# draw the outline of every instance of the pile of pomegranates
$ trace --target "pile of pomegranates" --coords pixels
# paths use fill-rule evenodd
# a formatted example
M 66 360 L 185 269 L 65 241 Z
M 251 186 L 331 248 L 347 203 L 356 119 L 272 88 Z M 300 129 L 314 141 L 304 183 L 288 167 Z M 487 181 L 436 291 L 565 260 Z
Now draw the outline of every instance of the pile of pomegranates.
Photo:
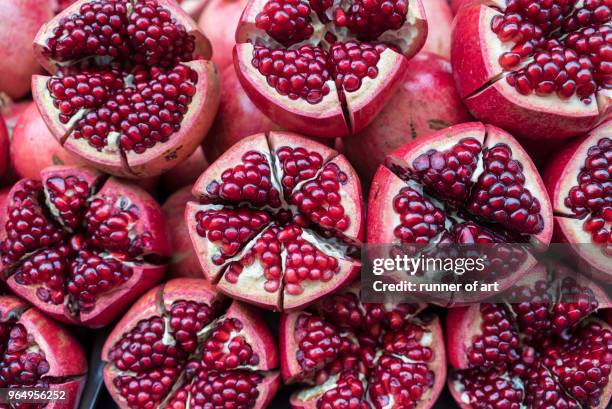
M 0 2 L 0 274 L 0 389 L 60 392 L 63 398 L 50 401 L 1 400 L 0 408 L 31 409 L 123 408 L 132 409 L 607 409 L 612 403 L 612 25 L 612 0 L 7 0 Z M 415 272 L 414 281 L 496 283 L 495 292 L 421 291 L 416 297 L 372 296 L 370 274 L 372 257 L 412 256 L 455 257 L 464 250 L 483 252 L 484 269 L 459 274 Z M 382 282 L 393 282 L 392 268 Z

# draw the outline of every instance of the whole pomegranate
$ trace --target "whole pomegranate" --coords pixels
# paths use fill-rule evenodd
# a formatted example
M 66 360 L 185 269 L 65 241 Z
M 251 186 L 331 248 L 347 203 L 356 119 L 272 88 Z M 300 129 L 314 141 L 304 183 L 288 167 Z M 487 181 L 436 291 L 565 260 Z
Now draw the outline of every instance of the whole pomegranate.
M 19 117 L 14 127 L 10 149 L 11 162 L 14 172 L 18 178 L 26 178 L 39 179 L 41 170 L 47 167 L 58 165 L 76 166 L 84 165 L 84 161 L 64 148 L 55 138 L 48 129 L 35 104 L 32 101 Z
M 281 129 L 261 112 L 251 101 L 240 84 L 233 67 L 227 67 L 221 74 L 222 89 L 218 113 L 211 129 L 203 144 L 207 160 L 212 162 L 241 139 L 259 132 L 265 132 L 279 130 Z
M 2 295 L 0 299 L 0 340 L 2 347 L 0 351 L 0 388 L 41 388 L 64 395 L 64 399 L 51 401 L 45 405 L 20 404 L 12 407 L 24 408 L 67 409 L 74 409 L 78 407 L 82 391 L 85 385 L 87 370 L 87 361 L 83 350 L 79 344 L 66 329 L 16 297 Z
M 205 277 L 217 283 L 218 290 L 233 297 L 268 309 L 289 310 L 300 308 L 353 281 L 361 270 L 355 249 L 363 234 L 362 192 L 358 177 L 346 158 L 330 148 L 295 134 L 283 132 L 271 132 L 247 137 L 232 147 L 207 169 L 193 187 L 193 194 L 197 201 L 188 203 L 185 213 L 185 220 Z
M 5 221 L 0 230 L 0 268 L 8 285 L 14 293 L 26 299 L 49 315 L 63 322 L 91 327 L 99 327 L 109 324 L 138 296 L 159 282 L 166 270 L 165 259 L 170 253 L 165 219 L 161 209 L 150 195 L 137 186 L 112 178 L 108 179 L 94 170 L 77 167 L 53 167 L 42 170 L 40 180 L 22 179 L 11 188 L 6 206 L 1 210 Z
M 544 177 L 555 214 L 555 231 L 558 241 L 569 243 L 576 254 L 590 266 L 591 273 L 608 284 L 612 278 L 611 262 L 612 258 L 612 120 L 609 120 L 587 135 L 572 143 L 563 150 L 550 158 Z
M 584 408 L 603 409 L 607 407 L 612 393 L 611 371 L 612 365 L 612 327 L 590 316 L 599 308 L 610 306 L 603 293 L 591 283 L 583 286 L 576 276 L 549 277 L 545 268 L 536 267 L 526 282 L 514 289 L 515 294 L 510 296 L 511 304 L 481 304 L 451 309 L 447 317 L 447 348 L 449 361 L 456 370 L 449 375 L 448 386 L 461 409 L 492 408 L 532 408 L 537 409 Z
M 3 99 L 0 98 L 1 101 L 0 106 L 0 113 L 4 119 L 10 137 L 12 137 L 13 131 L 19 118 L 20 118 L 24 111 L 28 109 L 31 103 L 31 100 L 24 99 L 17 102 L 11 100 L 7 98 Z
M 190 238 L 188 228 L 184 221 L 185 208 L 187 204 L 193 197 L 191 193 L 192 186 L 188 185 L 177 191 L 168 198 L 162 207 L 166 216 L 169 233 L 170 242 L 172 246 L 172 257 L 169 263 L 168 270 L 169 276 L 176 278 L 180 277 L 203 278 L 203 273 L 199 261 Z
M 113 175 L 135 178 L 155 176 L 165 172 L 183 161 L 200 145 L 211 125 L 217 109 L 220 91 L 215 67 L 208 59 L 211 54 L 210 44 L 194 23 L 173 0 L 81 0 L 70 6 L 42 27 L 35 40 L 36 53 L 41 63 L 51 75 L 34 77 L 32 83 L 34 98 L 44 119 L 52 133 L 64 147 L 93 166 Z
M 425 0 L 423 4 L 428 23 L 428 31 L 427 40 L 423 48 L 424 51 L 434 53 L 447 59 L 450 59 L 451 37 L 451 32 L 453 17 L 453 13 L 447 0 Z M 410 67 L 407 71 L 410 72 Z
M 106 339 L 101 358 L 107 363 L 104 369 L 104 381 L 115 402 L 122 408 L 141 409 L 166 408 L 212 408 L 265 409 L 275 394 L 280 384 L 280 375 L 274 370 L 278 365 L 278 352 L 272 335 L 257 311 L 238 302 L 227 303 L 206 280 L 182 278 L 170 281 L 151 290 L 135 303 Z
M 190 156 L 181 163 L 161 176 L 161 183 L 165 192 L 172 193 L 187 185 L 192 185 L 206 168 L 208 167 L 208 160 L 206 159 L 204 151 L 202 147 L 198 147 Z
M 494 3 L 483 0 L 466 2 L 460 9 L 454 21 L 452 48 L 452 64 L 458 90 L 474 117 L 505 129 L 520 137 L 536 139 L 561 139 L 583 134 L 591 128 L 612 108 L 611 72 L 612 62 L 612 6 L 608 0 L 501 0 Z
M 216 65 L 220 72 L 224 72 L 227 67 L 233 66 L 232 52 L 235 42 L 235 37 L 236 29 L 242 13 L 247 3 L 247 0 L 210 0 L 205 2 L 204 7 L 198 21 L 198 25 L 201 31 L 206 34 L 210 41 L 214 51 L 212 60 Z M 220 20 L 224 23 L 219 24 Z
M 243 13 L 236 32 L 237 45 L 234 49 L 234 63 L 239 78 L 246 92 L 257 107 L 282 128 L 313 136 L 326 137 L 342 137 L 360 131 L 372 121 L 393 94 L 406 69 L 407 61 L 423 47 L 427 34 L 427 20 L 420 0 L 353 0 L 341 2 L 306 0 L 250 0 Z
M 537 260 L 528 252 L 517 252 L 499 243 L 517 243 L 530 242 L 537 248 L 550 244 L 553 231 L 552 210 L 545 187 L 537 170 L 526 153 L 512 136 L 499 128 L 479 123 L 467 123 L 448 128 L 415 140 L 399 148 L 388 156 L 385 165 L 380 166 L 372 182 L 368 205 L 367 242 L 402 249 L 415 245 L 455 243 L 465 245 L 498 244 L 481 250 L 489 253 L 490 263 L 483 272 L 466 273 L 463 277 L 483 280 L 495 278 L 500 290 L 505 289 L 529 272 Z M 446 298 L 441 303 L 465 302 L 452 293 L 454 299 Z
M 41 68 L 37 62 L 31 44 L 34 39 L 39 28 L 54 15 L 55 0 L 12 0 L 0 2 L 0 41 L 3 45 L 0 57 L 0 69 L 2 73 L 0 77 L 0 92 L 14 99 L 18 99 L 27 95 L 30 90 L 31 75 L 41 72 Z
M 416 315 L 420 310 L 411 304 L 362 304 L 359 297 L 359 288 L 353 285 L 344 291 L 328 296 L 309 309 L 282 314 L 280 331 L 281 373 L 286 383 L 306 383 L 310 385 L 294 393 L 290 400 L 293 408 L 359 408 L 363 409 L 402 408 L 424 409 L 433 407 L 444 385 L 446 378 L 446 362 L 443 335 L 439 319 L 428 312 Z
M 469 121 L 471 118 L 456 91 L 449 62 L 439 56 L 422 51 L 408 63 L 408 69 L 397 92 L 373 122 L 363 130 L 352 137 L 343 139 L 346 154 L 359 172 L 366 180 L 370 181 L 378 167 L 389 153 L 412 140 L 450 126 Z

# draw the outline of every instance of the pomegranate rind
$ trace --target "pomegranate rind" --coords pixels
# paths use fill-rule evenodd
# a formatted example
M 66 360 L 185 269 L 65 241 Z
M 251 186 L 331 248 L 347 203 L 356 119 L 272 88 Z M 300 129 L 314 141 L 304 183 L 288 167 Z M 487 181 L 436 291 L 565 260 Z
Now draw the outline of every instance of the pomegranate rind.
M 281 315 L 279 327 L 279 340 L 281 359 L 281 375 L 284 382 L 288 384 L 294 383 L 304 372 L 295 358 L 299 349 L 298 344 L 295 338 L 295 332 L 296 324 L 300 316 L 305 315 L 312 315 L 308 313 L 300 311 L 286 313 Z
M 451 366 L 456 369 L 466 369 L 470 367 L 468 359 L 468 352 L 471 348 L 472 343 L 471 334 L 479 333 L 482 322 L 479 303 L 470 306 L 458 307 L 454 307 L 448 310 L 446 320 L 446 328 L 447 340 L 446 344 L 448 361 Z M 457 334 L 462 334 L 462 336 L 454 336 Z
M 512 42 L 503 43 L 491 28 L 491 20 L 505 8 L 504 2 L 484 0 L 464 2 L 458 11 L 453 23 L 451 60 L 458 92 L 473 115 L 481 121 L 490 123 L 505 129 L 519 137 L 533 139 L 561 139 L 576 136 L 587 131 L 595 125 L 607 110 L 606 103 L 599 107 L 597 101 L 597 95 L 587 104 L 574 97 L 565 100 L 554 95 L 543 97 L 534 94 L 525 96 L 508 84 L 505 78 L 506 73 L 499 62 L 499 56 L 512 49 Z M 469 43 L 466 38 L 472 39 Z

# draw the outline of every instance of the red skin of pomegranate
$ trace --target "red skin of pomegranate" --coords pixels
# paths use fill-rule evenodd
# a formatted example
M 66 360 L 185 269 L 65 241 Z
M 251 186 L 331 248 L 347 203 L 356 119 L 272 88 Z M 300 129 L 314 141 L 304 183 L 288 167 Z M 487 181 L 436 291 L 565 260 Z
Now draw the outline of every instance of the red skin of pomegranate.
M 162 207 L 166 216 L 169 231 L 170 241 L 172 244 L 172 257 L 169 266 L 168 275 L 173 278 L 185 277 L 192 278 L 202 278 L 203 274 L 192 244 L 187 226 L 184 222 L 184 210 L 186 205 L 192 198 L 191 190 L 193 186 L 189 185 L 178 190 L 168 198 Z
M 224 385 L 223 403 L 255 409 L 265 409 L 281 384 L 278 372 L 278 354 L 273 336 L 257 311 L 235 301 L 230 304 L 208 283 L 202 279 L 181 278 L 173 280 L 152 289 L 138 300 L 115 327 L 105 342 L 102 352 L 102 359 L 107 363 L 103 370 L 106 387 L 120 408 L 140 408 L 147 404 L 159 404 L 160 400 L 170 398 L 170 407 L 194 407 L 193 398 L 200 405 L 220 398 L 207 395 L 210 391 L 208 382 L 198 383 L 200 369 L 205 375 L 209 364 L 211 372 L 224 376 L 243 375 L 257 377 L 255 382 L 242 384 L 253 388 L 248 391 L 242 390 L 251 399 L 238 403 L 233 401 L 237 396 L 228 394 L 236 385 Z M 156 348 L 155 352 L 166 358 L 173 357 L 173 365 L 171 360 L 153 361 L 148 356 L 152 350 L 135 353 L 144 360 L 134 362 L 130 344 L 139 341 L 125 337 L 131 331 L 140 334 L 143 330 L 138 326 L 163 316 L 170 318 L 167 322 L 170 327 L 163 328 L 164 334 L 149 331 L 147 337 L 140 338 L 140 342 L 158 342 L 158 346 L 169 345 L 167 349 Z M 139 384 L 133 394 L 142 393 L 144 399 L 131 401 L 114 383 L 123 375 L 129 380 L 137 377 L 146 379 L 150 376 L 152 387 L 146 390 Z M 187 309 L 178 310 L 177 305 L 192 303 L 203 311 L 196 316 L 189 314 Z M 166 384 L 152 376 L 158 369 L 168 375 Z M 197 344 L 189 348 L 188 337 L 198 335 Z M 156 398 L 152 393 L 158 386 L 162 391 Z M 186 364 L 189 370 L 176 369 L 176 362 L 182 367 Z M 249 393 L 256 388 L 257 397 Z M 177 331 L 182 331 L 182 337 L 178 336 Z M 179 379 L 181 372 L 185 377 Z M 240 324 L 232 326 L 232 322 Z M 142 364 L 140 371 L 137 366 Z
M 587 54 L 586 60 L 577 67 L 577 62 L 566 60 L 562 63 L 545 65 L 545 61 L 552 57 L 557 61 L 558 53 L 552 55 L 548 51 L 538 54 L 538 47 L 531 54 L 526 48 L 534 43 L 517 43 L 512 40 L 504 41 L 493 30 L 493 23 L 500 20 L 499 33 L 505 33 L 504 15 L 511 19 L 509 10 L 505 15 L 506 1 L 498 0 L 491 3 L 484 0 L 468 1 L 459 11 L 453 23 L 452 64 L 458 91 L 475 118 L 505 129 L 518 137 L 540 140 L 545 139 L 555 140 L 569 138 L 583 134 L 596 125 L 612 107 L 610 91 L 604 85 L 605 79 L 593 79 L 592 72 L 579 70 L 600 60 L 602 70 L 606 70 L 605 66 L 610 64 L 609 56 L 598 57 Z M 605 39 L 598 43 L 594 34 L 587 37 L 595 40 L 595 53 L 605 53 L 610 46 Z M 587 29 L 591 24 L 568 21 L 571 10 L 560 14 L 567 24 Z M 608 13 L 606 19 L 591 26 L 609 25 L 610 19 L 609 5 L 603 5 L 604 9 L 598 10 L 597 15 Z M 569 36 L 562 41 L 561 49 L 577 49 L 568 41 L 576 37 Z M 595 20 L 595 12 L 583 10 Z M 544 33 L 543 39 L 553 38 L 552 34 Z M 520 13 L 526 13 L 524 6 L 518 6 Z M 511 52 L 515 46 L 525 51 Z M 512 33 L 508 22 L 508 36 L 512 38 Z M 552 27 L 557 27 L 557 21 L 551 21 Z M 520 70 L 521 65 L 528 64 L 524 71 Z M 550 76 L 560 84 L 548 80 Z M 569 28 L 570 33 L 580 33 Z M 609 33 L 600 35 L 609 37 Z M 514 81 L 515 86 L 508 81 Z
M 188 203 L 185 212 L 185 221 L 205 278 L 216 283 L 220 291 L 234 298 L 265 308 L 275 310 L 292 310 L 300 308 L 351 282 L 357 277 L 361 263 L 352 255 L 352 248 L 361 242 L 363 231 L 362 195 L 359 179 L 346 158 L 330 148 L 296 134 L 285 132 L 272 132 L 248 136 L 228 150 L 203 173 L 194 186 L 192 192 L 196 200 Z
M 118 23 L 114 29 L 122 41 L 107 47 L 105 36 L 86 24 L 84 30 L 90 29 L 96 32 L 94 44 L 99 45 L 103 50 L 93 50 L 102 54 L 117 54 L 118 68 L 103 66 L 92 73 L 90 69 L 79 72 L 73 64 L 93 54 L 80 36 L 81 29 L 68 35 L 64 23 L 80 20 L 82 14 L 99 3 L 82 0 L 71 5 L 41 28 L 35 40 L 35 48 L 39 61 L 52 76 L 34 76 L 32 80 L 32 92 L 43 117 L 52 133 L 62 145 L 92 166 L 114 175 L 131 178 L 158 176 L 174 167 L 190 156 L 201 143 L 211 125 L 217 110 L 220 92 L 216 69 L 209 59 L 211 55 L 210 43 L 198 29 L 196 23 L 172 0 L 153 0 L 129 8 L 123 3 L 115 3 L 106 13 L 112 13 Z M 149 25 L 152 35 L 170 35 L 156 42 L 143 31 L 139 31 L 128 19 L 138 20 L 141 15 L 150 11 L 165 17 L 139 20 Z M 71 66 L 76 74 L 62 76 L 62 64 Z M 71 97 L 77 92 L 74 87 L 81 87 L 81 99 Z
M 421 49 L 427 37 L 427 20 L 420 0 L 393 3 L 392 15 L 384 19 L 380 26 L 367 23 L 383 12 L 376 7 L 368 13 L 360 32 L 356 27 L 358 19 L 343 7 L 350 8 L 351 4 L 303 3 L 303 12 L 288 4 L 293 11 L 288 24 L 282 22 L 286 17 L 273 11 L 285 3 L 266 0 L 251 0 L 245 8 L 236 32 L 237 45 L 234 49 L 234 65 L 242 86 L 253 102 L 266 115 L 285 129 L 312 136 L 329 138 L 342 137 L 358 132 L 372 122 L 394 93 L 405 70 L 407 61 Z M 273 69 L 273 57 L 288 67 L 281 70 L 279 62 Z M 291 52 L 287 48 L 298 43 L 304 45 Z M 376 45 L 376 41 L 391 43 L 391 47 Z M 330 19 L 326 27 L 320 19 Z M 321 8 L 319 13 L 313 11 L 314 6 Z M 341 30 L 347 26 L 351 30 Z M 358 42 L 364 39 L 373 41 Z
M 41 312 L 14 296 L 0 296 L 0 321 L 3 325 L 4 330 L 2 336 L 4 344 L 10 340 L 13 349 L 10 354 L 3 351 L 0 358 L 3 364 L 8 365 L 12 362 L 11 368 L 13 379 L 7 379 L 8 371 L 0 379 L 3 388 L 17 388 L 38 387 L 65 394 L 65 400 L 50 401 L 45 407 L 51 409 L 69 409 L 78 407 L 82 391 L 85 385 L 87 372 L 87 362 L 84 351 L 80 345 L 67 329 L 45 316 Z M 38 370 L 42 373 L 31 373 Z
M 137 297 L 160 281 L 166 271 L 165 258 L 171 254 L 163 211 L 151 196 L 135 185 L 114 178 L 106 179 L 99 172 L 86 168 L 58 166 L 47 168 L 41 172 L 40 181 L 24 178 L 12 187 L 7 204 L 2 212 L 5 216 L 0 235 L 2 263 L 0 267 L 6 281 L 13 292 L 26 299 L 50 316 L 63 322 L 96 328 L 109 324 Z M 43 193 L 49 197 L 49 202 L 42 203 Z
M 466 123 L 451 127 L 417 139 L 400 147 L 387 157 L 386 164 L 379 167 L 371 185 L 368 206 L 367 242 L 373 244 L 404 246 L 444 242 L 468 244 L 515 242 L 515 234 L 534 244 L 536 248 L 545 247 L 550 243 L 553 230 L 551 206 L 543 183 L 537 170 L 526 153 L 512 136 L 501 129 L 479 123 Z M 503 291 L 530 271 L 536 262 L 533 255 L 527 253 L 517 262 L 498 272 L 497 282 Z M 435 200 L 454 204 L 468 213 L 464 216 L 454 217 L 452 211 L 442 209 Z M 505 231 L 506 236 L 493 233 L 478 221 L 481 217 L 497 226 L 498 231 Z M 454 301 L 453 294 L 442 294 L 436 302 L 442 305 L 466 300 Z M 507 176 L 502 189 L 497 191 L 501 186 L 494 175 L 498 171 Z M 525 199 L 524 205 L 514 207 L 516 194 Z M 510 169 L 522 169 L 518 173 Z M 479 169 L 477 163 L 484 164 Z M 487 270 L 488 275 L 495 273 Z
M 468 1 L 466 0 L 450 0 L 450 5 L 453 13 L 456 14 L 461 6 Z
M 286 384 L 309 384 L 291 395 L 290 401 L 292 408 L 309 409 L 328 407 L 331 403 L 347 408 L 350 402 L 359 402 L 363 408 L 385 407 L 384 402 L 395 401 L 397 406 L 422 409 L 433 407 L 444 386 L 446 378 L 446 360 L 441 326 L 438 318 L 430 315 L 415 315 L 420 311 L 409 304 L 359 304 L 359 286 L 354 285 L 324 299 L 308 310 L 282 314 L 280 328 L 281 373 Z M 388 358 L 393 365 L 407 365 L 397 369 L 406 376 L 396 377 L 384 363 Z M 351 386 L 338 386 L 345 375 L 352 376 Z M 414 388 L 418 391 L 400 397 L 400 393 Z
M 240 84 L 233 67 L 227 67 L 221 74 L 222 89 L 218 113 L 213 125 L 203 144 L 206 157 L 209 161 L 213 162 L 233 145 L 245 137 L 261 132 L 280 130 L 279 126 L 275 124 L 258 109 L 251 101 Z
M 383 163 L 386 156 L 397 148 L 412 140 L 453 125 L 470 121 L 471 117 L 463 104 L 456 91 L 449 61 L 423 50 L 409 62 L 406 74 L 397 92 L 387 105 L 370 125 L 362 131 L 352 137 L 343 139 L 346 154 L 365 180 L 371 180 L 378 166 Z
M 208 162 L 206 158 L 202 147 L 198 147 L 188 158 L 177 166 L 161 176 L 161 182 L 163 187 L 166 192 L 174 192 L 185 186 L 193 184 L 204 170 L 208 167 Z
M 31 44 L 40 26 L 54 16 L 54 0 L 16 0 L 15 1 L 3 2 L 0 6 L 0 41 L 3 45 L 0 67 L 3 73 L 0 79 L 0 92 L 7 94 L 10 98 L 18 99 L 28 94 L 30 90 L 31 75 L 40 73 L 41 69 L 32 51 Z
M 447 59 L 450 59 L 451 35 L 451 29 L 453 18 L 453 13 L 447 0 L 426 0 L 423 3 L 428 23 L 428 31 L 427 40 L 422 50 L 437 54 Z M 409 67 L 408 72 L 411 72 Z
M 84 161 L 80 160 L 77 156 L 64 149 L 61 145 L 53 136 L 49 130 L 34 103 L 29 103 L 27 107 L 19 117 L 14 128 L 10 149 L 11 161 L 14 171 L 18 178 L 32 178 L 39 179 L 41 170 L 47 167 L 58 165 L 75 166 L 84 165 Z
M 233 66 L 232 50 L 235 43 L 235 32 L 242 13 L 247 3 L 247 0 L 217 0 L 217 1 L 205 1 L 202 12 L 199 17 L 198 24 L 202 32 L 206 34 L 212 45 L 213 51 L 212 61 L 214 62 L 220 72 L 223 73 L 227 67 Z M 220 20 L 224 23 L 219 24 Z
M 607 189 L 598 193 L 595 189 L 589 198 L 602 200 L 605 205 L 601 206 L 590 207 L 584 212 L 577 213 L 566 201 L 574 187 L 582 192 L 579 186 L 578 176 L 585 168 L 589 154 L 589 150 L 595 147 L 601 141 L 606 139 L 609 141 L 612 134 L 612 120 L 608 120 L 585 136 L 571 143 L 565 148 L 550 158 L 544 173 L 544 178 L 551 200 L 555 217 L 555 239 L 560 242 L 569 243 L 577 256 L 584 262 L 584 266 L 595 277 L 607 283 L 612 275 L 610 268 L 610 255 L 603 252 L 606 245 L 609 249 L 611 240 L 608 215 L 606 214 L 610 198 Z M 599 182 L 605 185 L 610 183 L 609 164 L 610 158 L 607 165 L 601 163 L 594 168 L 604 172 L 603 179 L 594 179 L 595 183 Z M 593 220 L 601 220 L 602 226 L 587 230 L 586 226 L 590 223 L 595 223 Z M 604 162 L 609 157 L 610 147 L 602 152 Z M 608 239 L 602 242 L 594 239 L 597 233 Z M 588 196 L 592 190 L 583 190 Z
M 2 102 L 2 107 L 0 110 L 5 121 L 9 134 L 12 138 L 13 131 L 19 118 L 20 118 L 23 112 L 27 110 L 31 103 L 31 100 L 22 100 L 18 102 L 14 102 L 10 100 L 7 100 Z
M 577 401 L 589 407 L 602 409 L 607 407 L 612 391 L 609 367 L 610 363 L 612 328 L 601 321 L 590 319 L 589 315 L 601 308 L 608 308 L 610 304 L 606 294 L 591 282 L 586 281 L 585 286 L 576 294 L 590 294 L 595 303 L 590 305 L 589 310 L 581 310 L 584 305 L 589 306 L 588 301 L 571 304 L 552 298 L 544 304 L 541 292 L 534 292 L 534 284 L 539 282 L 550 283 L 545 270 L 539 266 L 520 284 L 533 292 L 525 293 L 524 301 L 510 305 L 516 315 L 512 315 L 505 304 L 476 305 L 450 309 L 446 318 L 447 351 L 449 362 L 453 367 L 463 371 L 452 372 L 447 385 L 461 409 L 471 409 L 483 404 L 479 399 L 484 399 L 492 404 L 507 399 L 506 404 L 511 401 L 515 404 L 533 402 L 542 399 L 542 407 L 567 407 L 561 401 L 575 405 Z M 482 396 L 465 387 L 460 377 L 467 383 L 480 382 L 477 377 L 484 373 L 481 368 L 491 369 L 492 378 L 488 381 L 492 388 L 478 386 Z M 555 327 L 574 319 L 570 327 Z M 546 368 L 546 381 L 542 376 L 539 368 Z M 577 281 L 574 273 L 571 277 L 574 286 Z M 585 371 L 589 372 L 589 380 L 583 377 Z M 566 300 L 575 300 L 574 295 Z M 594 379 L 592 371 L 597 371 Z

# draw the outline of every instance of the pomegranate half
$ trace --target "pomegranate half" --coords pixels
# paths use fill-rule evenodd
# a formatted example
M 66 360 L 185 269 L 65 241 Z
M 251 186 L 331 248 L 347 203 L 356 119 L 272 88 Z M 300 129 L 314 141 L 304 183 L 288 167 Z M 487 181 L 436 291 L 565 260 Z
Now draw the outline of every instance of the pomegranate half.
M 242 140 L 226 152 L 204 172 L 192 189 L 197 202 L 188 203 L 185 212 L 185 220 L 205 277 L 216 283 L 219 290 L 233 297 L 268 309 L 287 310 L 300 308 L 354 280 L 360 270 L 360 262 L 354 250 L 362 238 L 363 230 L 362 194 L 359 179 L 346 158 L 330 148 L 295 134 L 283 132 L 271 132 L 267 134 L 256 134 Z
M 433 407 L 446 381 L 446 362 L 442 329 L 438 317 L 427 312 L 416 315 L 420 308 L 410 304 L 361 304 L 358 287 L 354 285 L 339 293 L 328 296 L 307 310 L 282 314 L 280 331 L 281 373 L 286 383 L 305 383 L 309 385 L 293 394 L 290 401 L 293 408 L 307 409 L 357 408 L 361 409 L 406 408 L 424 409 Z
M 385 245 L 401 251 L 405 246 L 450 243 L 467 244 L 532 243 L 537 250 L 549 244 L 553 233 L 552 210 L 540 175 L 527 154 L 512 136 L 499 128 L 479 123 L 468 123 L 454 126 L 417 139 L 397 149 L 387 157 L 386 166 L 380 166 L 372 182 L 368 206 L 367 243 Z M 536 261 L 530 252 L 516 254 L 512 248 L 506 259 L 491 258 L 492 266 L 482 273 L 495 278 L 502 291 L 526 274 Z M 483 251 L 500 251 L 500 258 L 505 252 L 504 246 L 497 245 Z M 443 303 L 455 301 L 448 299 Z
M 216 69 L 209 60 L 211 53 L 210 44 L 194 23 L 173 0 L 82 0 L 70 6 L 41 28 L 35 40 L 36 55 L 50 76 L 36 76 L 31 80 L 34 98 L 50 130 L 63 146 L 95 167 L 115 175 L 133 178 L 159 175 L 180 163 L 198 147 L 209 129 L 216 113 L 220 93 Z
M 544 178 L 551 200 L 555 217 L 555 234 L 558 241 L 569 243 L 580 258 L 585 261 L 591 273 L 608 284 L 612 278 L 612 121 L 609 120 L 582 138 L 574 142 L 551 158 L 544 174 Z
M 612 6 L 608 0 L 528 0 L 477 0 L 464 2 L 454 21 L 452 48 L 452 65 L 459 93 L 474 116 L 479 120 L 501 127 L 519 137 L 538 139 L 561 139 L 584 134 L 612 109 Z
M 177 408 L 210 408 L 219 407 L 249 409 L 265 409 L 280 385 L 280 375 L 274 370 L 278 365 L 278 354 L 273 337 L 257 311 L 236 301 L 229 303 L 205 280 L 184 278 L 170 281 L 149 291 L 137 301 L 109 335 L 102 350 L 102 358 L 106 363 L 103 374 L 105 383 L 114 400 L 122 409 Z
M 64 399 L 51 401 L 43 406 L 47 409 L 77 409 L 81 394 L 85 385 L 87 370 L 87 362 L 84 351 L 80 345 L 66 329 L 16 297 L 2 295 L 0 299 L 0 340 L 2 347 L 0 354 L 0 388 L 39 388 L 57 392 Z M 22 403 L 13 407 L 44 407 Z
M 91 327 L 100 327 L 109 324 L 138 296 L 159 282 L 166 270 L 165 262 L 170 253 L 165 219 L 161 208 L 149 194 L 135 185 L 113 178 L 107 178 L 92 169 L 74 167 L 51 167 L 42 171 L 40 180 L 22 179 L 11 188 L 6 206 L 1 211 L 5 222 L 0 229 L 0 268 L 8 285 L 14 293 L 26 299 L 47 314 L 63 322 Z
M 582 284 L 583 279 L 575 275 L 553 275 L 542 266 L 536 266 L 525 280 L 512 290 L 511 304 L 478 304 L 449 310 L 447 318 L 447 347 L 449 363 L 456 369 L 449 377 L 448 384 L 452 395 L 462 409 L 491 408 L 582 408 L 607 409 L 612 391 L 612 327 L 592 316 L 598 309 L 611 307 L 606 294 L 592 283 Z
M 427 22 L 420 0 L 405 0 L 373 1 L 353 0 L 341 2 L 306 0 L 250 0 L 244 11 L 236 32 L 237 45 L 234 49 L 234 64 L 239 78 L 245 90 L 256 106 L 273 121 L 285 129 L 320 137 L 342 137 L 360 131 L 372 121 L 392 95 L 406 69 L 406 62 L 421 49 L 427 37 Z

